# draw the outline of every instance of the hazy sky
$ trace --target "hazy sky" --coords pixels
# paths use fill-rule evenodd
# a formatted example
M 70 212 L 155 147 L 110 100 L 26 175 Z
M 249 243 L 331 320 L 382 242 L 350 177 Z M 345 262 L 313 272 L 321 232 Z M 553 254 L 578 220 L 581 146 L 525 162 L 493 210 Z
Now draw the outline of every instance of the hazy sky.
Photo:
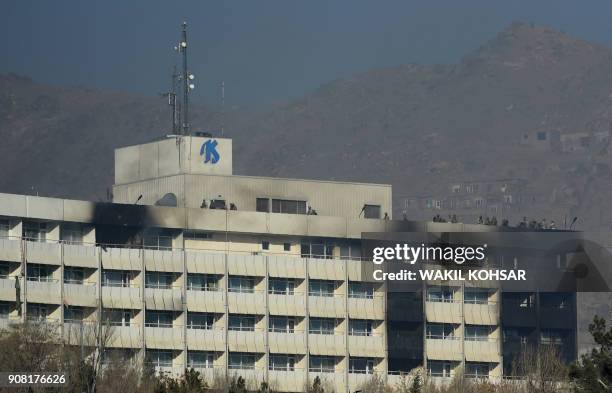
M 185 19 L 189 22 L 191 71 L 198 77 L 195 98 L 218 99 L 220 81 L 225 81 L 227 103 L 258 103 L 298 96 L 330 80 L 374 68 L 413 62 L 424 63 L 455 62 L 465 53 L 477 47 L 515 20 L 547 25 L 586 39 L 612 46 L 612 2 L 608 0 L 503 0 L 459 0 L 399 1 L 371 0 L 324 1 L 312 0 L 169 1 L 155 0 L 52 1 L 4 0 L 0 6 L 0 73 L 14 72 L 30 76 L 39 81 L 61 85 L 75 85 L 155 94 L 168 88 L 171 66 L 178 58 L 172 49 L 179 37 L 180 24 Z

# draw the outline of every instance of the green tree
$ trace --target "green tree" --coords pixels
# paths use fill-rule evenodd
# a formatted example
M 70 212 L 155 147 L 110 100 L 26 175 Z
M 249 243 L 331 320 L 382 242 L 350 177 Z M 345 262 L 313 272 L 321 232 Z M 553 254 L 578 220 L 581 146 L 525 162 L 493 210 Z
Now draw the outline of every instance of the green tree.
M 582 356 L 579 362 L 572 365 L 570 369 L 570 376 L 573 380 L 576 392 L 585 393 L 604 393 L 612 391 L 612 327 L 607 328 L 605 320 L 599 316 L 595 316 L 594 320 L 589 326 L 589 331 L 593 338 L 597 346 L 588 354 Z

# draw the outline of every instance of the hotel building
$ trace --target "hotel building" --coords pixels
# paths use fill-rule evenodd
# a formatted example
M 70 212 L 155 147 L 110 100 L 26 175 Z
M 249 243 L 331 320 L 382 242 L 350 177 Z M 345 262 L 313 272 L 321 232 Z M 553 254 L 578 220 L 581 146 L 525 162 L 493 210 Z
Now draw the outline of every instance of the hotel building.
M 266 380 L 273 391 L 300 392 L 317 377 L 337 391 L 355 391 L 375 374 L 392 385 L 400 381 L 400 374 L 422 365 L 433 378 L 448 379 L 463 369 L 463 376 L 498 380 L 511 371 L 511 359 L 528 344 L 560 345 L 569 360 L 575 358 L 575 296 L 532 293 L 506 294 L 495 288 L 466 287 L 464 282 L 428 283 L 415 293 L 389 293 L 383 284 L 367 282 L 361 268 L 361 233 L 392 231 L 408 227 L 433 232 L 490 231 L 496 228 L 474 225 L 393 221 L 391 185 L 386 185 L 242 176 L 232 174 L 232 140 L 200 135 L 171 136 L 149 143 L 115 150 L 115 179 L 112 204 L 0 193 L 0 317 L 3 325 L 24 320 L 38 320 L 58 325 L 61 334 L 77 346 L 100 321 L 112 329 L 105 345 L 112 354 L 150 363 L 159 370 L 178 374 L 190 366 L 202 372 L 206 380 L 239 374 L 253 387 Z

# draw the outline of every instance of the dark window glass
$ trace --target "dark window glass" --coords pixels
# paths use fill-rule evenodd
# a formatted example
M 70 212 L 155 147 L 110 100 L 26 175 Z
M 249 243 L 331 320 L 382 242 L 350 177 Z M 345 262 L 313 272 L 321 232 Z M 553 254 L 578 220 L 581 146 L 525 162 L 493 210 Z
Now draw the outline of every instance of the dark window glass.
M 269 202 L 269 198 L 257 198 L 256 201 L 256 211 L 261 212 L 269 212 L 270 210 Z
M 371 219 L 380 219 L 381 215 L 381 209 L 380 205 L 370 205 L 366 204 L 365 206 L 364 204 L 364 218 Z

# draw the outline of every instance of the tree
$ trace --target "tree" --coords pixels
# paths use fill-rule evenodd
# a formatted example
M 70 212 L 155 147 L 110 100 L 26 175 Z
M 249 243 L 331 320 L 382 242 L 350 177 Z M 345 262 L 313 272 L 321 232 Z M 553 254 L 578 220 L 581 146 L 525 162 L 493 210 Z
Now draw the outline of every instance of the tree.
M 321 380 L 318 376 L 314 379 L 312 387 L 310 390 L 310 393 L 325 393 L 323 388 Z
M 579 362 L 573 364 L 570 369 L 570 377 L 574 383 L 576 392 L 587 393 L 604 393 L 612 391 L 612 327 L 607 328 L 605 320 L 599 316 L 595 316 L 593 321 L 589 326 L 589 331 L 598 347 L 594 348 L 590 353 L 582 356 Z
M 423 385 L 423 381 L 422 378 L 421 373 L 417 371 L 414 376 L 411 385 L 409 389 L 409 393 L 421 393 Z

